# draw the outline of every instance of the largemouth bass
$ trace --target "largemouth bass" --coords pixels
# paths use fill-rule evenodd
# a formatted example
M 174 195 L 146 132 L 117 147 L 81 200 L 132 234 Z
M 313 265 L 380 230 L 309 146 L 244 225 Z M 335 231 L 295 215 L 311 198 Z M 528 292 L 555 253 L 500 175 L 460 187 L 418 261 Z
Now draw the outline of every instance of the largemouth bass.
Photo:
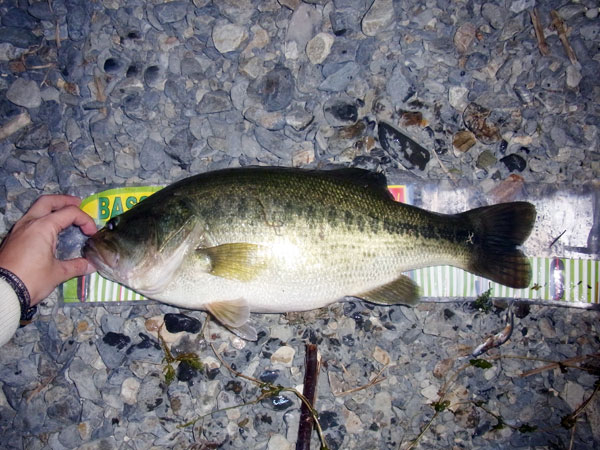
M 146 296 L 178 307 L 207 310 L 220 322 L 244 338 L 256 339 L 256 332 L 248 323 L 250 312 L 280 313 L 320 308 L 350 295 L 378 304 L 414 304 L 419 298 L 419 287 L 402 272 L 417 268 L 447 264 L 458 267 L 511 287 L 528 287 L 532 275 L 528 261 L 518 247 L 530 234 L 536 215 L 534 206 L 523 201 L 477 208 L 457 215 L 443 215 L 393 201 L 384 176 L 359 169 L 324 171 L 257 167 L 225 170 L 193 176 L 166 187 L 110 221 L 85 243 L 83 254 L 103 276 L 135 290 Z

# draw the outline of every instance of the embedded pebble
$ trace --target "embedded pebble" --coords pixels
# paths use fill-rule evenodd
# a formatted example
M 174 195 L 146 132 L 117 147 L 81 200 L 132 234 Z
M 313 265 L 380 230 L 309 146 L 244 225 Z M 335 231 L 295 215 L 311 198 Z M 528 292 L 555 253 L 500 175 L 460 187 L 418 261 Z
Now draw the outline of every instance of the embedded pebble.
M 368 11 L 363 18 L 361 24 L 363 33 L 368 36 L 374 36 L 391 24 L 394 18 L 394 5 L 392 0 L 375 0 Z
M 285 366 L 291 366 L 296 352 L 294 348 L 287 346 L 282 346 L 275 351 L 271 356 L 271 362 L 275 364 L 277 363 L 281 364 Z
M 28 80 L 21 78 L 17 78 L 10 86 L 6 92 L 6 98 L 16 105 L 31 109 L 32 108 L 36 108 L 40 106 L 42 101 L 40 88 L 36 82 L 32 80 Z
M 216 48 L 219 52 L 223 54 L 237 50 L 245 39 L 246 39 L 247 35 L 245 28 L 235 24 L 222 24 L 213 28 L 212 38 Z
M 321 64 L 329 56 L 335 37 L 328 33 L 319 33 L 308 42 L 306 48 L 306 53 L 308 58 L 312 64 Z

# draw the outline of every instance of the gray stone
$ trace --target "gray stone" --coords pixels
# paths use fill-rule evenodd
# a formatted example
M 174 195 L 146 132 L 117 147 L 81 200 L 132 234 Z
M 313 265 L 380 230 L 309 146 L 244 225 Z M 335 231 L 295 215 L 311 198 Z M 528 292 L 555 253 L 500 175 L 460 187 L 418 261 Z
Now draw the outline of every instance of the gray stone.
M 29 30 L 18 27 L 10 27 L 2 26 L 0 29 L 0 43 L 8 43 L 16 47 L 26 49 L 32 46 L 39 44 L 40 38 L 35 35 Z
M 35 124 L 25 129 L 25 130 L 15 144 L 16 147 L 25 150 L 45 149 L 50 145 L 51 137 L 47 123 L 38 123 L 40 124 Z
M 114 171 L 108 164 L 94 164 L 89 167 L 86 171 L 86 175 L 90 180 L 99 182 L 104 183 L 108 183 L 112 178 Z
M 58 440 L 64 447 L 68 449 L 72 449 L 76 448 L 83 443 L 78 424 L 70 424 L 61 430 L 58 436 Z
M 550 133 L 550 137 L 556 147 L 564 147 L 567 143 L 567 135 L 564 129 L 558 126 L 555 126 L 551 128 Z
M 206 92 L 196 107 L 196 111 L 202 114 L 209 114 L 218 113 L 231 110 L 232 106 L 230 95 L 225 90 L 215 90 L 217 91 Z
M 77 450 L 106 450 L 118 448 L 118 444 L 113 436 L 109 436 L 87 442 L 77 447 Z
M 396 105 L 402 105 L 416 93 L 416 90 L 411 80 L 404 73 L 405 69 L 402 64 L 397 64 L 394 69 L 386 84 L 386 91 L 392 101 Z
M 580 71 L 573 65 L 568 65 L 566 71 L 566 83 L 569 88 L 573 89 L 579 86 L 582 79 L 582 75 Z
M 465 67 L 468 70 L 475 70 L 483 68 L 488 62 L 489 56 L 482 53 L 477 52 L 470 54 L 467 60 Z
M 179 162 L 185 164 L 190 164 L 193 158 L 191 151 L 193 143 L 188 129 L 182 129 L 171 138 L 164 150 L 167 154 Z
M 110 369 L 114 369 L 120 367 L 125 358 L 127 349 L 129 347 L 131 340 L 128 336 L 118 333 L 109 332 L 101 338 L 97 340 L 96 345 L 98 351 L 105 365 Z
M 534 7 L 536 3 L 535 0 L 513 0 L 510 7 L 510 11 L 517 14 L 523 11 L 528 10 Z
M 44 398 L 48 405 L 47 414 L 49 418 L 53 419 L 62 424 L 70 424 L 78 421 L 82 409 L 80 400 L 72 388 L 59 384 L 53 386 L 45 393 Z
M 150 363 L 158 364 L 164 359 L 164 354 L 159 343 L 155 340 L 140 332 L 139 336 L 142 340 L 130 346 L 127 351 L 127 356 L 130 361 L 142 361 Z
M 303 52 L 308 42 L 314 35 L 314 31 L 318 26 L 322 18 L 319 10 L 313 6 L 305 3 L 300 3 L 300 5 L 296 8 L 289 21 L 287 29 L 286 40 L 286 51 L 290 59 L 296 59 L 301 51 Z
M 33 190 L 29 189 L 24 192 L 18 195 L 15 201 L 15 204 L 22 213 L 26 213 L 29 209 L 35 200 L 39 197 L 38 193 Z
M 148 412 L 153 411 L 158 407 L 165 402 L 165 397 L 163 389 L 163 384 L 160 375 L 157 373 L 149 373 L 142 381 L 137 397 L 138 407 L 141 412 Z
M 36 82 L 32 80 L 27 80 L 23 78 L 17 78 L 10 86 L 6 93 L 6 98 L 16 105 L 28 108 L 36 108 L 40 106 L 42 101 L 40 88 Z
M 270 112 L 277 111 L 284 109 L 291 103 L 294 93 L 295 85 L 293 75 L 289 69 L 282 67 L 278 67 L 268 73 L 257 83 L 256 90 L 266 111 Z
M 97 386 L 95 385 L 93 376 L 94 374 L 94 369 L 79 358 L 74 358 L 69 367 L 68 372 L 69 378 L 74 382 L 80 397 L 93 401 L 97 401 L 101 399 L 101 395 Z
M 327 101 L 323 107 L 324 114 L 327 121 L 331 126 L 337 127 L 354 124 L 358 118 L 358 109 L 356 104 L 349 100 L 345 101 L 337 98 L 332 98 Z
M 227 23 L 218 25 L 213 28 L 212 37 L 215 47 L 219 52 L 223 54 L 237 50 L 247 37 L 247 32 L 244 27 L 234 24 Z
M 329 55 L 333 44 L 336 37 L 328 33 L 322 33 L 324 32 L 318 34 L 309 41 L 306 47 L 306 53 L 309 60 L 312 64 L 322 64 Z
M 67 25 L 69 36 L 72 40 L 77 41 L 83 40 L 89 33 L 92 10 L 87 2 L 81 2 L 78 0 L 66 0 L 65 3 L 68 13 L 66 16 Z
M 10 8 L 5 12 L 1 18 L 1 24 L 5 26 L 12 27 L 17 27 L 25 29 L 32 30 L 39 24 L 39 21 L 35 20 L 34 17 L 29 14 L 25 11 L 21 9 L 14 8 Z
M 362 19 L 362 30 L 365 35 L 370 36 L 375 36 L 390 25 L 393 21 L 394 17 L 394 5 L 392 0 L 375 0 L 368 11 Z
M 53 21 L 55 17 L 53 12 L 48 3 L 41 1 L 37 2 L 34 2 L 29 5 L 27 11 L 31 16 L 41 20 L 49 21 Z
M 57 180 L 56 172 L 53 165 L 51 160 L 49 157 L 43 156 L 36 164 L 34 175 L 34 182 L 37 189 L 41 190 L 45 188 L 50 182 L 56 182 Z
M 482 5 L 481 13 L 483 17 L 487 20 L 492 27 L 497 30 L 502 29 L 506 20 L 506 11 L 494 3 L 486 3 Z
M 342 91 L 353 81 L 360 75 L 360 67 L 354 62 L 348 62 L 342 66 L 339 70 L 327 77 L 319 86 L 320 90 L 332 92 L 338 92 Z
M 266 150 L 272 153 L 285 162 L 287 161 L 291 162 L 291 151 L 286 147 L 287 141 L 279 132 L 272 132 L 260 127 L 257 127 L 254 134 L 258 143 Z
M 168 158 L 165 152 L 165 146 L 148 137 L 144 143 L 139 155 L 140 164 L 143 169 L 149 171 L 156 171 L 161 165 L 165 163 Z
M 505 41 L 512 38 L 519 33 L 524 30 L 526 21 L 529 19 L 529 15 L 525 11 L 513 17 L 507 21 L 502 30 L 501 34 L 499 38 L 500 41 Z
M 180 21 L 184 18 L 187 12 L 187 9 L 190 4 L 188 1 L 172 1 L 159 4 L 155 6 L 153 11 L 155 16 L 162 25 L 166 24 Z

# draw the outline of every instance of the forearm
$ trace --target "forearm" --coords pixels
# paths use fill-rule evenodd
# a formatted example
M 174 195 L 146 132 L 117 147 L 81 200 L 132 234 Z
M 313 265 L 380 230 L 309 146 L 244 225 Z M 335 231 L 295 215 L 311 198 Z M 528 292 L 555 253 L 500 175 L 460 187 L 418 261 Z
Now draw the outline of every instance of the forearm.
M 21 306 L 16 294 L 12 287 L 5 280 L 0 278 L 0 347 L 10 340 L 18 328 L 21 312 Z

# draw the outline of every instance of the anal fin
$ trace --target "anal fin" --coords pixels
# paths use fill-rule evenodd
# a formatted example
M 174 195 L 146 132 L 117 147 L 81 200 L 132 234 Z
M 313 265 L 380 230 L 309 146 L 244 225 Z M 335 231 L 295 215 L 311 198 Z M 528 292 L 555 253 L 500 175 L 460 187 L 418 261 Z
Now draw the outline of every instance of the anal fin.
M 383 305 L 393 305 L 398 304 L 413 305 L 417 303 L 420 296 L 419 286 L 415 283 L 406 275 L 401 275 L 399 278 L 389 283 L 356 296 L 372 303 Z
M 244 339 L 253 341 L 257 340 L 257 334 L 255 329 L 248 323 L 250 315 L 250 309 L 247 301 L 243 299 L 236 299 L 238 300 L 218 301 L 212 302 L 206 305 L 206 309 L 223 325 L 235 334 Z

